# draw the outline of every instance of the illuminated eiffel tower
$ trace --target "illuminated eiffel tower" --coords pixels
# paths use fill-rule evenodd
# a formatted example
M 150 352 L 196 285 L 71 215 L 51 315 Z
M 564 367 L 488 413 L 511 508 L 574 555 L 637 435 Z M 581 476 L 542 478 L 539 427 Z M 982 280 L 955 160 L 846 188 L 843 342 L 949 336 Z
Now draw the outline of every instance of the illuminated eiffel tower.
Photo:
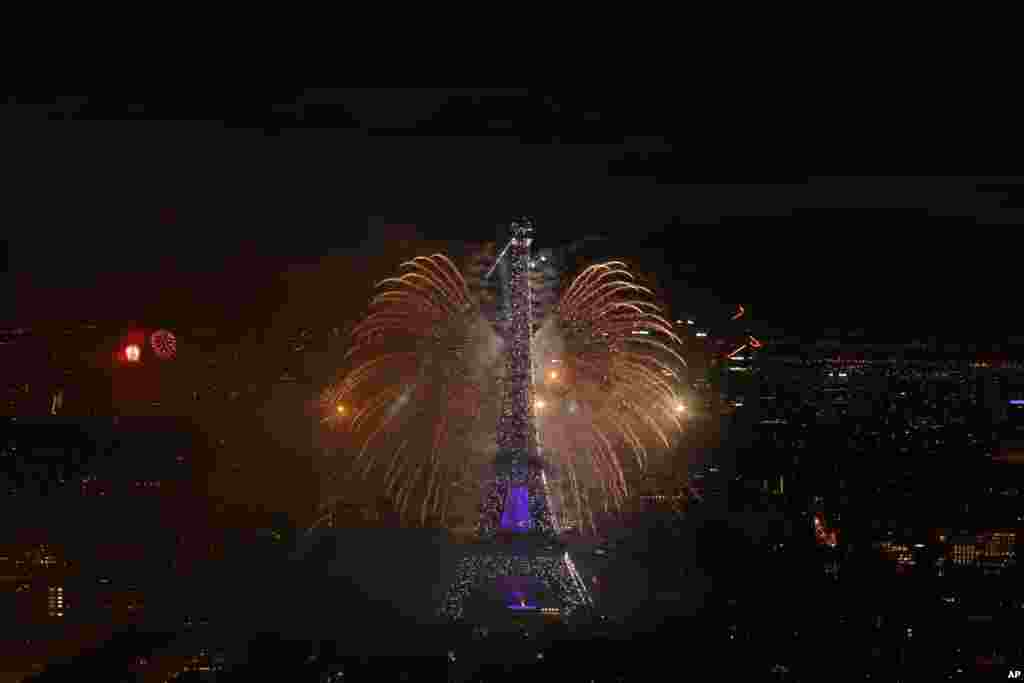
M 504 328 L 506 343 L 505 373 L 500 414 L 497 427 L 497 450 L 492 479 L 485 488 L 478 527 L 478 537 L 471 550 L 459 561 L 454 582 L 449 588 L 439 611 L 442 616 L 453 621 L 465 621 L 465 600 L 476 591 L 496 592 L 511 611 L 539 610 L 540 594 L 553 598 L 562 614 L 568 616 L 580 609 L 592 606 L 592 599 L 563 544 L 558 539 L 560 530 L 550 508 L 548 485 L 534 410 L 534 381 L 531 348 L 533 314 L 530 280 L 530 253 L 534 224 L 530 218 L 518 218 L 511 225 L 511 238 L 494 265 L 506 258 L 508 278 L 505 294 Z

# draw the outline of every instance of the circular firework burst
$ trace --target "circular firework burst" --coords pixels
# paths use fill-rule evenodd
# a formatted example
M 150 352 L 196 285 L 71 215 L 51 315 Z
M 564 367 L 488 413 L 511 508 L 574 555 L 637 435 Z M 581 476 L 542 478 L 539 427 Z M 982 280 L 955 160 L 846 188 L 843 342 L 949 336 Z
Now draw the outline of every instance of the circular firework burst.
M 471 496 L 473 463 L 491 446 L 478 437 L 496 424 L 495 402 L 486 395 L 497 387 L 495 374 L 500 364 L 500 340 L 479 311 L 458 268 L 444 255 L 437 254 L 402 263 L 403 275 L 377 283 L 381 291 L 372 299 L 368 316 L 355 327 L 347 355 L 353 367 L 343 379 L 326 390 L 321 398 L 328 415 L 324 421 L 333 422 L 353 437 L 354 471 L 382 488 L 404 518 L 444 520 L 453 512 L 450 507 L 453 491 Z
M 163 360 L 170 360 L 176 355 L 176 336 L 171 332 L 165 329 L 161 329 L 154 332 L 150 338 L 150 345 L 157 357 Z
M 437 254 L 402 263 L 403 275 L 380 282 L 367 317 L 354 328 L 348 358 L 352 369 L 320 396 L 326 417 L 352 439 L 353 471 L 385 491 L 405 520 L 446 522 L 475 513 L 484 483 L 479 476 L 494 459 L 504 356 L 501 339 L 483 315 L 458 269 L 447 257 Z M 645 468 L 651 455 L 672 449 L 684 423 L 680 388 L 685 362 L 680 354 L 681 342 L 653 300 L 652 290 L 639 286 L 621 261 L 590 266 L 575 279 L 533 337 L 536 398 L 534 407 L 543 453 L 558 481 L 552 486 L 553 503 L 594 529 L 594 507 L 620 508 L 629 493 L 628 479 Z
M 537 421 L 545 452 L 564 472 L 569 506 L 577 511 L 578 518 L 594 528 L 593 505 L 588 499 L 596 492 L 605 511 L 620 509 L 629 493 L 628 480 L 646 469 L 651 455 L 672 450 L 684 425 L 681 385 L 686 364 L 678 350 L 682 343 L 653 301 L 653 291 L 636 283 L 623 262 L 610 262 L 591 266 L 578 275 L 560 299 L 558 306 L 535 334 L 532 349 L 538 391 L 544 409 L 537 411 Z

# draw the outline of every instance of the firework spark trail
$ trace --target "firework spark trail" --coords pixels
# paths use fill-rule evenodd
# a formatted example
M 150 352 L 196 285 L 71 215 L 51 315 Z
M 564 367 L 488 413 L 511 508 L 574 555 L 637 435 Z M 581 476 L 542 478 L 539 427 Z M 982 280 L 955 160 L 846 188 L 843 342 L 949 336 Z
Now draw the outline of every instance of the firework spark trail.
M 421 524 L 426 524 L 427 511 L 435 486 L 436 479 L 439 466 L 439 458 L 440 450 L 444 442 L 447 424 L 447 413 L 442 412 L 441 418 L 436 429 L 435 436 L 430 464 L 430 478 L 427 484 L 427 490 L 422 503 L 421 512 Z M 440 491 L 436 492 L 439 496 Z
M 601 311 L 600 307 L 610 302 L 611 297 L 625 293 L 641 295 L 646 294 L 651 294 L 650 290 L 644 287 L 621 281 L 613 281 L 601 285 L 588 294 L 583 296 L 573 304 L 578 310 L 580 314 L 586 314 L 595 315 Z M 610 276 L 614 271 L 605 274 Z
M 385 488 L 385 493 L 388 498 L 392 498 L 397 495 L 399 480 L 400 482 L 400 474 L 408 468 L 408 462 L 404 461 L 395 469 L 394 476 L 387 480 Z
M 578 481 L 576 486 L 580 499 L 580 510 L 585 512 L 592 532 L 596 534 L 596 526 L 593 514 L 593 510 L 590 504 L 588 490 L 584 487 L 579 486 Z
M 563 298 L 563 302 L 567 305 L 571 305 L 579 294 L 592 279 L 594 275 L 606 271 L 620 272 L 632 279 L 632 274 L 625 270 L 617 271 L 613 271 L 613 266 L 617 265 L 626 268 L 627 264 L 616 261 L 600 264 L 596 264 L 589 267 L 582 272 L 574 281 L 567 290 Z
M 432 275 L 436 273 L 451 287 L 445 291 L 464 305 L 471 304 L 466 283 L 461 274 L 452 262 L 442 254 L 436 254 L 431 257 L 417 257 L 403 265 L 408 265 L 422 270 Z M 439 258 L 446 267 L 442 268 L 434 259 Z
M 645 466 L 645 456 L 646 452 L 643 450 L 639 441 L 626 422 L 618 416 L 610 413 L 607 418 L 610 423 L 617 428 L 617 429 L 631 447 L 637 463 L 638 468 L 642 471 Z
M 613 482 L 618 481 L 622 484 L 622 494 L 625 494 L 625 482 L 622 467 L 608 438 L 600 429 L 594 428 L 588 435 L 593 445 L 590 451 L 594 456 L 594 464 L 607 474 L 599 480 L 603 483 L 609 480 Z
M 352 422 L 352 432 L 358 431 L 364 418 L 368 418 L 395 400 L 403 393 L 403 389 L 399 387 L 390 390 L 384 391 L 379 394 L 354 416 Z
M 450 301 L 444 296 L 444 287 L 436 278 L 429 275 L 425 275 L 421 272 L 411 272 L 395 278 L 388 278 L 377 283 L 378 287 L 388 284 L 410 287 L 404 300 L 413 303 L 420 303 L 414 296 L 419 295 L 423 302 L 429 302 L 428 308 L 436 312 L 439 309 L 450 311 L 454 309 Z M 443 294 L 439 299 L 432 299 L 437 293 Z
M 460 299 L 460 293 L 454 283 L 448 279 L 442 269 L 434 269 L 426 264 L 434 265 L 433 261 L 424 257 L 417 257 L 411 261 L 403 263 L 402 267 L 411 268 L 419 272 L 407 274 L 406 278 L 419 278 L 439 289 L 444 296 L 446 301 L 455 301 Z
M 492 456 L 501 388 L 500 337 L 481 314 L 458 268 L 446 256 L 435 254 L 400 263 L 401 274 L 376 283 L 383 290 L 371 298 L 369 314 L 353 329 L 351 346 L 344 358 L 355 367 L 322 396 L 328 422 L 334 421 L 356 441 L 355 471 L 366 480 L 375 476 L 403 519 L 410 513 L 419 524 L 460 515 L 452 498 L 471 479 L 469 473 Z M 679 351 L 681 344 L 647 287 L 637 284 L 624 262 L 612 261 L 587 267 L 571 283 L 546 322 L 534 334 L 532 363 L 536 372 L 529 401 L 550 403 L 536 419 L 546 456 L 566 474 L 564 506 L 575 507 L 579 522 L 596 531 L 591 494 L 599 495 L 602 510 L 621 509 L 629 495 L 629 476 L 622 462 L 625 453 L 641 472 L 653 454 L 671 448 L 684 423 L 678 412 L 680 369 L 687 367 Z M 559 357 L 561 379 L 545 385 L 545 362 Z
M 384 478 L 386 489 L 390 489 L 390 485 L 392 474 L 396 470 L 396 466 L 399 460 L 400 455 L 409 442 L 408 440 L 404 440 L 394 452 L 391 463 L 386 472 Z
M 402 360 L 409 362 L 415 362 L 418 354 L 410 352 L 404 353 L 388 353 L 367 361 L 351 372 L 349 376 L 336 387 L 329 391 L 329 398 L 337 403 L 345 400 L 348 395 L 356 390 L 362 384 L 368 381 L 377 373 L 392 371 L 396 362 Z
M 731 359 L 735 357 L 740 352 L 747 348 L 747 344 L 744 344 L 735 349 L 727 355 L 727 358 Z
M 637 417 L 648 425 L 654 434 L 658 436 L 664 447 L 667 449 L 671 448 L 668 437 L 658 424 L 656 419 L 650 414 L 643 410 L 639 405 L 632 401 L 625 400 L 624 405 L 632 411 Z
M 354 465 L 358 465 L 359 461 L 362 460 L 374 440 L 380 432 L 387 428 L 397 413 L 393 412 L 374 430 L 364 443 L 355 460 Z M 372 451 L 367 463 L 364 473 L 368 474 L 373 462 Z M 391 396 L 384 396 L 385 400 Z M 397 392 L 391 392 L 392 395 Z

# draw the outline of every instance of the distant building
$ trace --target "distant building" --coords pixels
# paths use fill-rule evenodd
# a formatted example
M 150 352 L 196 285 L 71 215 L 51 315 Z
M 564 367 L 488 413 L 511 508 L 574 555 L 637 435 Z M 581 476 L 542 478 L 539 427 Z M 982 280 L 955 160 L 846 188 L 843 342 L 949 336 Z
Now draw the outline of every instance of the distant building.
M 1017 533 L 1015 530 L 998 530 L 975 535 L 962 535 L 949 538 L 948 549 L 949 560 L 956 566 L 979 566 L 987 570 L 1000 570 L 1015 563 L 1015 553 Z
M 915 554 L 910 546 L 906 544 L 887 541 L 879 544 L 879 549 L 887 559 L 895 562 L 900 565 L 912 566 L 916 564 Z
M 977 560 L 977 538 L 973 536 L 958 536 L 950 539 L 949 543 L 950 561 L 956 566 L 973 566 Z

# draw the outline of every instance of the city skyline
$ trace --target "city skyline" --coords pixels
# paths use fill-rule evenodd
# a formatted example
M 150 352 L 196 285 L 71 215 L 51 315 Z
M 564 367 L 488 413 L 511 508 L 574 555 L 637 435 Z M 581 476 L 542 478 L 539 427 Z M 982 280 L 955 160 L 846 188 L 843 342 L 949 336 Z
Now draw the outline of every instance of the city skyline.
M 804 162 L 787 131 L 748 125 L 748 106 L 728 115 L 729 134 L 710 134 L 657 91 L 567 95 L 531 90 L 352 90 L 181 102 L 149 97 L 120 105 L 109 98 L 6 99 L 13 124 L 0 132 L 7 167 L 15 171 L 0 209 L 0 433 L 0 504 L 9 523 L 0 530 L 0 680 L 415 680 L 503 680 L 493 666 L 516 668 L 515 679 L 654 680 L 692 654 L 720 677 L 825 681 L 839 670 L 858 679 L 942 679 L 984 671 L 1008 678 L 1024 676 L 1024 562 L 1024 325 L 1017 319 L 1015 228 L 1024 222 L 1023 176 L 805 175 L 777 168 Z M 814 139 L 826 171 L 845 146 L 877 167 L 868 139 L 856 131 Z M 928 149 L 896 145 L 921 167 L 939 168 L 948 148 L 929 138 Z

